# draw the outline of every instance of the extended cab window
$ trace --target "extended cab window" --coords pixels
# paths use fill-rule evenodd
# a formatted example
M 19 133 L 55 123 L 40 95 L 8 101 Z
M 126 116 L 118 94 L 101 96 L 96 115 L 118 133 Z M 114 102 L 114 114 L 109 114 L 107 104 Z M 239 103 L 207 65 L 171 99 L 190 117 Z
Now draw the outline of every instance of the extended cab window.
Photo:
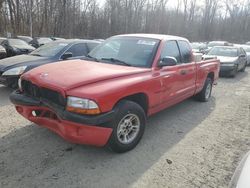
M 164 48 L 163 49 L 161 54 L 161 58 L 168 56 L 176 58 L 177 62 L 178 63 L 182 62 L 180 61 L 181 57 L 180 59 L 180 54 L 178 46 L 176 41 L 167 41 Z
M 178 41 L 178 43 L 180 50 L 181 55 L 182 63 L 191 63 L 192 61 L 192 51 L 191 47 L 188 42 L 184 41 Z
M 73 57 L 84 56 L 88 54 L 88 50 L 85 43 L 78 43 L 80 44 L 75 44 L 71 47 L 69 48 L 71 49 L 67 50 L 67 52 L 71 52 Z

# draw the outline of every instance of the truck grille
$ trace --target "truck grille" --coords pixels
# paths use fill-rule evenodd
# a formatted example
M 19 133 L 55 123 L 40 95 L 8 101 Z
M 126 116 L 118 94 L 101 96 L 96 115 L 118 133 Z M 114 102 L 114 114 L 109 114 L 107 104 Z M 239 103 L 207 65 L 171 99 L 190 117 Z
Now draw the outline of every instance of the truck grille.
M 25 95 L 38 99 L 44 99 L 48 101 L 61 106 L 65 106 L 66 104 L 66 100 L 59 92 L 55 91 L 45 88 L 39 87 L 31 82 L 26 80 L 22 80 L 22 89 Z

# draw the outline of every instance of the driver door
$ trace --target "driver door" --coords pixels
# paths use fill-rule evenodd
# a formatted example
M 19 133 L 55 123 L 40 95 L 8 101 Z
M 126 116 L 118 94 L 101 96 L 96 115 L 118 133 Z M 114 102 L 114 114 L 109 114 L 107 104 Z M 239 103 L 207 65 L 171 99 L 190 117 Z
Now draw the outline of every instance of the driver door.
M 161 84 L 162 98 L 163 102 L 167 104 L 167 106 L 171 105 L 180 101 L 184 98 L 186 85 L 185 84 L 186 81 L 184 75 L 183 77 L 182 71 L 183 67 L 181 61 L 181 56 L 177 41 L 173 40 L 171 41 L 167 41 L 161 53 L 161 58 L 168 56 L 176 58 L 177 62 L 177 65 L 173 66 L 169 66 L 163 67 L 160 69 L 161 80 Z

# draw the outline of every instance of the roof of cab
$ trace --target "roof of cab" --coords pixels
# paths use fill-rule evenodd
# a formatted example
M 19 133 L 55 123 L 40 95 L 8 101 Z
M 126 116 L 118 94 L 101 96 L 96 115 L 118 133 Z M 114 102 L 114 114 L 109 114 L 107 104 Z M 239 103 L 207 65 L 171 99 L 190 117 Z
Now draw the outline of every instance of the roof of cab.
M 162 40 L 182 40 L 189 41 L 185 38 L 171 35 L 155 34 L 149 34 L 140 33 L 136 34 L 126 34 L 114 36 L 116 37 L 119 36 L 117 37 L 121 36 L 136 37 L 148 38 Z

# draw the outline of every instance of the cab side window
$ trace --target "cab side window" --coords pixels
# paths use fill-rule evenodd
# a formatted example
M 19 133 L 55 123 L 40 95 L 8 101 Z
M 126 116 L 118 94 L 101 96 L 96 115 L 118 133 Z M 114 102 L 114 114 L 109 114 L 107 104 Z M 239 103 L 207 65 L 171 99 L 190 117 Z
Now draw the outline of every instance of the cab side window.
M 78 43 L 80 44 L 75 44 L 68 49 L 67 52 L 71 52 L 72 53 L 72 57 L 84 56 L 88 54 L 88 50 L 86 44 L 84 43 Z
M 184 41 L 178 41 L 178 43 L 180 50 L 181 55 L 182 63 L 191 63 L 192 61 L 192 51 L 191 47 L 188 42 Z
M 161 58 L 168 56 L 176 58 L 178 64 L 181 63 L 180 52 L 176 41 L 167 41 L 163 49 L 162 50 L 161 54 Z

